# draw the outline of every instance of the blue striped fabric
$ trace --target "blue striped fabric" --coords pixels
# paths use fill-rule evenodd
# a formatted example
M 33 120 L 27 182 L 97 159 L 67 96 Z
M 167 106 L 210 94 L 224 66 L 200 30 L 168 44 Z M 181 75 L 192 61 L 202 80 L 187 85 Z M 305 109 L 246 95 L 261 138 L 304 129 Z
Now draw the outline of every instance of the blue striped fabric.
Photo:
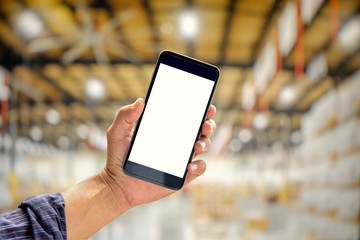
M 19 208 L 14 211 L 0 215 L 0 239 L 67 239 L 66 232 L 65 205 L 64 199 L 60 193 L 55 193 L 53 194 L 36 196 L 28 198 L 19 205 Z

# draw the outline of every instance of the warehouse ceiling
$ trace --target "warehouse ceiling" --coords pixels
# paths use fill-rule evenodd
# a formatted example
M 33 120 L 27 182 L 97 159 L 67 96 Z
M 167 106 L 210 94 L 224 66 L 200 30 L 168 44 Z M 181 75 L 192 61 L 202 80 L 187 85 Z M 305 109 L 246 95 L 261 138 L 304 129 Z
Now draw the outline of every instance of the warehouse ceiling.
M 250 110 L 243 110 L 243 85 L 254 80 L 254 66 L 268 40 L 274 38 L 279 17 L 288 0 L 191 0 L 187 1 L 153 0 L 136 1 L 96 0 L 15 0 L 2 2 L 0 8 L 0 64 L 11 70 L 15 77 L 19 92 L 16 105 L 18 111 L 19 135 L 28 136 L 31 126 L 36 125 L 44 127 L 44 141 L 55 143 L 59 136 L 66 135 L 77 141 L 72 126 L 83 124 L 94 124 L 103 129 L 107 129 L 119 107 L 145 95 L 159 51 L 168 49 L 188 55 L 216 65 L 221 69 L 222 76 L 213 103 L 217 106 L 218 112 L 215 120 L 229 122 L 238 127 L 250 127 L 256 112 L 265 112 L 270 120 L 268 131 L 281 128 L 283 115 L 289 116 L 290 125 L 293 130 L 298 128 L 302 114 L 308 110 L 313 102 L 360 67 L 360 56 L 359 45 L 351 51 L 346 51 L 332 36 L 332 10 L 330 0 L 321 4 L 310 24 L 304 24 L 304 58 L 305 66 L 320 53 L 324 53 L 328 67 L 328 74 L 313 85 L 309 83 L 306 75 L 294 75 L 294 62 L 296 51 L 293 46 L 285 57 L 281 57 L 282 68 L 266 86 L 264 90 L 256 95 L 256 106 Z M 199 18 L 199 33 L 192 39 L 188 39 L 182 35 L 178 27 L 180 14 L 191 8 Z M 338 23 L 340 27 L 351 18 L 359 16 L 360 0 L 339 0 Z M 293 104 L 285 105 L 279 100 L 279 93 L 284 87 L 294 85 L 298 93 L 296 100 Z M 86 92 L 87 85 L 91 80 L 103 82 L 105 94 L 94 101 Z M 52 108 L 60 114 L 61 121 L 55 126 L 46 121 L 46 114 Z M 30 28 L 23 24 L 30 18 L 36 19 Z

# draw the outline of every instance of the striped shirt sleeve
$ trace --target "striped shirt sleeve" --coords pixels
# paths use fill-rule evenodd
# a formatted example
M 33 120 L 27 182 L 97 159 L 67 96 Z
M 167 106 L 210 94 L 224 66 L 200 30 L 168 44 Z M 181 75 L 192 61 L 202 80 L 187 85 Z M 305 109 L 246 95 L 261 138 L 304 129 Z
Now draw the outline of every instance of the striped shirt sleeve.
M 2 214 L 0 216 L 0 239 L 66 239 L 66 231 L 65 206 L 64 199 L 60 193 L 55 193 L 53 194 L 36 196 L 28 198 L 19 205 L 19 208 L 11 212 Z

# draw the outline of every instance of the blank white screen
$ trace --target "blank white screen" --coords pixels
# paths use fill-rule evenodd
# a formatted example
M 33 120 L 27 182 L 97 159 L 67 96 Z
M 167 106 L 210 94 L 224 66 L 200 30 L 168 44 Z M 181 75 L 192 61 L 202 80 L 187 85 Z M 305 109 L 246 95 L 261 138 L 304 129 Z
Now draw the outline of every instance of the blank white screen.
M 160 63 L 156 78 L 144 112 L 140 126 L 129 157 L 130 161 L 182 178 L 192 150 L 195 139 L 202 121 L 203 115 L 213 88 L 214 81 L 189 73 L 167 65 Z

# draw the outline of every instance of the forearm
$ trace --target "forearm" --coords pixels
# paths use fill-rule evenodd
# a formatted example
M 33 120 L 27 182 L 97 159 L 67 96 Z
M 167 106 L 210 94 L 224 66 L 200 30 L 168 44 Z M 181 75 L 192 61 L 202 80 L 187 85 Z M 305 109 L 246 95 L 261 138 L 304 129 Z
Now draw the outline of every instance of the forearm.
M 102 173 L 100 173 L 78 184 L 66 191 L 62 193 L 65 200 L 65 211 L 68 239 L 87 239 L 108 223 L 129 209 L 130 207 L 125 200 L 120 190 L 112 189 L 106 182 L 103 177 Z

